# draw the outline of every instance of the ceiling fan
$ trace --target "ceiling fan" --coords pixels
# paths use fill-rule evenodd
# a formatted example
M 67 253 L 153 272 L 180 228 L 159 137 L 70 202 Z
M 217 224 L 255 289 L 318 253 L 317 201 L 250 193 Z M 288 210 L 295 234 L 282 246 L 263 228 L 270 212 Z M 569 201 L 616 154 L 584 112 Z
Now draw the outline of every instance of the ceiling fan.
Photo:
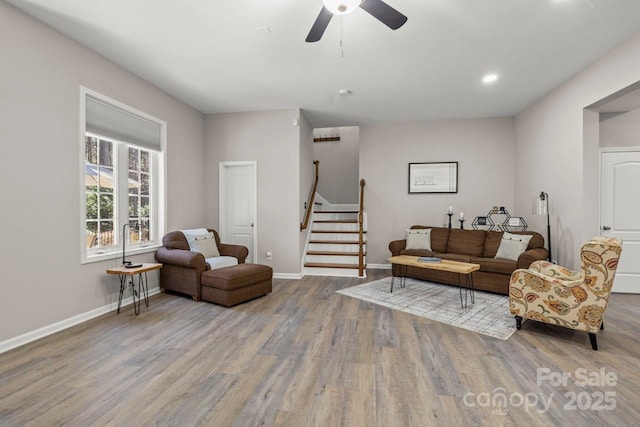
M 393 30 L 400 28 L 407 20 L 407 17 L 381 0 L 323 0 L 323 7 L 312 27 L 305 41 L 308 42 L 315 42 L 320 40 L 333 15 L 345 15 L 355 11 L 358 7 L 363 9 L 384 24 Z

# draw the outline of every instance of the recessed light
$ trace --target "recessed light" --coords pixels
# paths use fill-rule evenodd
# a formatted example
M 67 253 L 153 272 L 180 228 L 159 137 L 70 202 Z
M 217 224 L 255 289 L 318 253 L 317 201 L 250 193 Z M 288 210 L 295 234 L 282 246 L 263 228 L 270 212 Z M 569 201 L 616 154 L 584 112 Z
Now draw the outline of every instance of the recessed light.
M 496 82 L 498 79 L 498 75 L 494 73 L 492 73 L 484 75 L 482 79 L 483 83 L 488 84 Z
M 351 94 L 352 92 L 350 90 L 346 89 L 340 89 L 338 92 L 339 95 L 342 96 L 347 96 Z
M 492 74 L 487 74 L 483 76 L 482 81 L 485 84 L 490 84 L 496 82 L 498 79 L 498 75 L 494 73 L 490 73 Z

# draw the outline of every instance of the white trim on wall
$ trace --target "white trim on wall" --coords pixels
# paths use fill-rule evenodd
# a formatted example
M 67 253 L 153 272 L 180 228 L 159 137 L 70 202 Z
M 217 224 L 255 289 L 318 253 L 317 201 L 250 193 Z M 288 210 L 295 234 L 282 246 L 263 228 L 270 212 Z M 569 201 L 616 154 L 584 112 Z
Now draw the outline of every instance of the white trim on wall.
M 117 301 L 106 305 L 43 327 L 12 338 L 4 341 L 0 342 L 0 354 L 61 331 L 100 316 L 117 310 Z M 122 300 L 121 309 L 122 310 L 133 302 L 132 296 Z M 160 287 L 149 289 L 149 297 L 160 293 Z
M 152 150 L 155 157 L 153 175 L 153 180 L 157 188 L 152 189 L 156 201 L 154 202 L 156 207 L 153 220 L 156 229 L 154 243 L 144 247 L 138 247 L 128 248 L 128 254 L 133 255 L 154 252 L 161 246 L 162 236 L 166 233 L 167 227 L 166 215 L 167 209 L 167 176 L 166 172 L 167 156 L 167 122 L 84 86 L 80 85 L 79 138 L 79 170 L 84 171 L 86 124 L 86 101 L 88 96 L 104 102 L 127 113 L 155 124 L 159 127 L 160 136 L 160 150 Z M 86 234 L 80 231 L 80 263 L 84 264 L 120 258 L 120 251 L 110 251 L 103 255 L 96 255 L 88 256 L 86 245 Z M 80 197 L 80 230 L 84 230 L 86 217 L 86 201 L 85 197 Z M 79 195 L 85 195 L 85 174 L 79 173 Z M 136 144 L 128 141 L 121 141 L 131 146 L 136 146 Z M 147 150 L 150 148 L 140 147 Z
M 392 265 L 390 264 L 367 264 L 367 269 L 372 269 L 387 270 L 391 270 Z
M 276 279 L 283 279 L 298 280 L 303 278 L 305 274 L 299 273 L 273 273 L 273 278 Z
M 604 147 L 600 148 L 600 153 L 607 152 L 633 152 L 640 151 L 640 146 L 635 146 L 637 147 Z

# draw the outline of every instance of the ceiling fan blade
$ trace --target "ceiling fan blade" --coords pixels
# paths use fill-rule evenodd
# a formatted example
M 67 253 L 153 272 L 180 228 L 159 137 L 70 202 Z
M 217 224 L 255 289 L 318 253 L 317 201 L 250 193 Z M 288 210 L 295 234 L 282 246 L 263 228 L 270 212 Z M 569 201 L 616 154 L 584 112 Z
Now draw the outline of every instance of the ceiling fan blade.
M 393 30 L 400 28 L 407 21 L 407 17 L 381 0 L 366 0 L 359 6 L 363 9 L 384 24 Z
M 306 39 L 304 40 L 307 42 L 316 42 L 320 40 L 328 25 L 333 15 L 330 11 L 323 6 Z

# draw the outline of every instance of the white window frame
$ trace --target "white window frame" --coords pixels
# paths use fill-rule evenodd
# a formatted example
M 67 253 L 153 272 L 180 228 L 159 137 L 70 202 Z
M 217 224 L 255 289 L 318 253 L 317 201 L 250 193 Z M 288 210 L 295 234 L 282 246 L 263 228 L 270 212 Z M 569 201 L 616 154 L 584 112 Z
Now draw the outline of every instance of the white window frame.
M 86 200 L 85 177 L 85 139 L 87 135 L 114 142 L 118 181 L 128 182 L 128 147 L 146 150 L 151 152 L 152 158 L 150 193 L 152 206 L 151 227 L 149 241 L 127 244 L 126 249 L 127 256 L 145 253 L 154 252 L 161 246 L 161 240 L 166 231 L 166 122 L 92 90 L 81 86 L 80 91 L 80 192 L 80 234 L 81 264 L 90 263 L 120 258 L 122 257 L 122 227 L 128 220 L 128 191 L 118 195 L 118 199 L 114 201 L 116 211 L 114 221 L 114 231 L 117 245 L 109 248 L 88 249 L 86 239 Z M 93 97 L 129 113 L 160 125 L 161 150 L 158 152 L 126 141 L 122 141 L 86 131 L 86 102 L 87 96 Z

